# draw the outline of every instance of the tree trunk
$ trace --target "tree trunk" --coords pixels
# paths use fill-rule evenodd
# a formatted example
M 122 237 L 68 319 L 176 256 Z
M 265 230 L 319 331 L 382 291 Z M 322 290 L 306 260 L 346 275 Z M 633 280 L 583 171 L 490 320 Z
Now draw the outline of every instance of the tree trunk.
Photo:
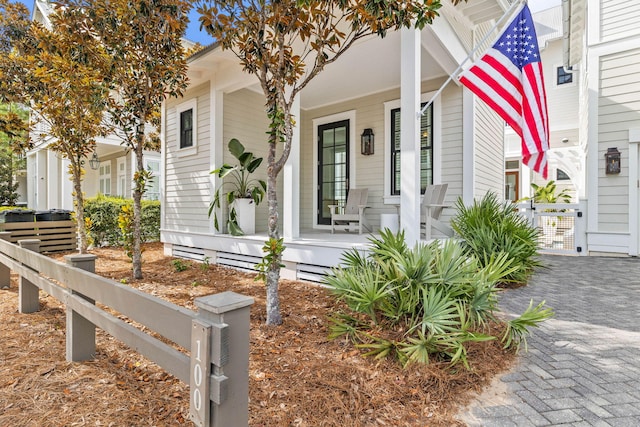
M 268 178 L 267 182 L 268 220 L 268 236 L 273 241 L 279 240 L 278 217 L 277 182 L 278 169 L 275 167 L 276 157 L 276 147 L 277 139 L 271 135 L 268 148 L 268 159 L 267 170 Z M 283 321 L 280 313 L 279 294 L 279 280 L 280 274 L 281 254 L 278 254 L 269 265 L 266 276 L 266 287 L 267 294 L 266 303 L 267 325 L 280 325 Z
M 88 241 L 84 218 L 84 195 L 82 189 L 82 171 L 80 165 L 72 165 L 73 175 L 74 196 L 75 200 L 75 209 L 78 243 L 78 253 L 83 254 L 87 253 Z
M 146 182 L 143 158 L 144 134 L 144 125 L 139 125 L 137 130 L 135 151 L 136 161 L 136 173 L 134 177 L 134 190 L 132 194 L 133 202 L 133 214 L 132 259 L 133 279 L 142 279 L 142 262 L 141 239 L 141 201 L 145 188 Z

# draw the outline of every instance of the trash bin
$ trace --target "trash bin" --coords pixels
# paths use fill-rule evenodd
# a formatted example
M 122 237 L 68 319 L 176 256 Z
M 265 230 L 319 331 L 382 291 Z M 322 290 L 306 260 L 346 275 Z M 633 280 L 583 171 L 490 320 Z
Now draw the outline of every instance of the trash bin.
M 71 211 L 59 209 L 53 209 L 46 211 L 36 211 L 35 216 L 36 221 L 63 221 L 71 219 Z
M 36 211 L 31 210 L 11 209 L 9 210 L 0 211 L 0 223 L 28 222 L 34 222 L 34 212 Z

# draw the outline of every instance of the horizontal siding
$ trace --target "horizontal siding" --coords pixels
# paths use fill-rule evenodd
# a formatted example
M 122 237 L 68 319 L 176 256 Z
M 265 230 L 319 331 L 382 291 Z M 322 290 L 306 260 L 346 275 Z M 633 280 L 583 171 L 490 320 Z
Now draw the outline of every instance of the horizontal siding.
M 166 124 L 165 129 L 166 164 L 164 181 L 165 201 L 165 228 L 171 230 L 179 230 L 189 232 L 208 232 L 210 221 L 207 215 L 209 201 L 211 197 L 208 183 L 210 167 L 210 122 L 211 118 L 209 84 L 205 83 L 189 90 L 182 99 L 168 101 L 165 120 Z M 178 146 L 177 125 L 178 121 L 176 109 L 177 105 L 192 99 L 197 99 L 196 114 L 197 112 L 196 153 L 180 157 Z
M 474 141 L 475 149 L 475 198 L 481 198 L 488 192 L 494 192 L 500 199 L 504 199 L 504 145 L 503 141 L 504 123 L 496 113 L 494 112 L 483 102 L 476 102 L 475 117 Z
M 601 3 L 601 35 L 603 39 L 621 38 L 633 34 L 638 34 L 640 31 L 638 24 L 640 21 L 640 2 L 637 0 L 603 0 Z
M 561 66 L 562 50 L 562 40 L 549 42 L 547 46 L 541 53 L 547 98 L 549 126 L 552 131 L 555 127 L 564 127 L 569 123 L 578 123 L 578 110 L 576 107 L 576 101 L 579 96 L 579 73 L 577 70 L 573 72 L 573 82 L 569 84 L 557 85 L 557 67 Z
M 313 120 L 352 110 L 356 111 L 355 133 L 358 140 L 351 142 L 356 144 L 355 159 L 356 179 L 352 186 L 369 189 L 367 219 L 375 229 L 379 227 L 381 213 L 397 213 L 395 205 L 384 205 L 384 181 L 391 178 L 384 176 L 385 148 L 385 134 L 391 130 L 384 128 L 384 103 L 399 99 L 400 94 L 398 88 L 353 100 L 304 112 L 303 116 L 301 136 L 301 211 L 300 222 L 301 228 L 311 228 L 315 221 L 315 213 L 313 207 L 316 191 L 313 187 L 313 179 L 317 169 L 313 163 Z M 461 107 L 462 97 L 460 88 L 452 85 L 442 93 L 442 157 L 434 161 L 441 161 L 442 181 L 449 183 L 446 203 L 453 203 L 462 191 L 462 111 Z M 375 155 L 365 156 L 360 154 L 359 136 L 364 128 L 372 128 L 375 135 Z M 422 93 L 438 90 L 441 81 L 423 82 Z
M 263 161 L 260 167 L 252 174 L 252 178 L 261 179 L 267 181 L 267 150 L 268 146 L 267 139 L 268 122 L 264 106 L 265 102 L 263 94 L 246 89 L 224 95 L 224 116 L 223 141 L 218 142 L 223 144 L 223 158 L 225 163 L 236 164 L 236 160 L 228 151 L 227 147 L 230 139 L 235 138 L 241 142 L 247 151 L 253 152 L 256 157 L 263 157 Z M 256 232 L 265 232 L 268 228 L 267 224 L 268 210 L 266 198 L 256 209 Z M 283 174 L 280 173 L 278 181 L 278 197 L 280 216 L 281 221 L 282 201 L 282 184 Z
M 640 49 L 633 50 L 600 57 L 600 82 L 598 104 L 598 177 L 598 230 L 605 232 L 627 232 L 629 228 L 629 164 L 628 129 L 636 126 L 640 121 Z M 621 174 L 606 175 L 605 170 L 604 155 L 610 147 L 616 147 L 621 153 Z M 607 2 L 602 7 L 612 9 L 615 4 L 619 5 L 625 2 Z

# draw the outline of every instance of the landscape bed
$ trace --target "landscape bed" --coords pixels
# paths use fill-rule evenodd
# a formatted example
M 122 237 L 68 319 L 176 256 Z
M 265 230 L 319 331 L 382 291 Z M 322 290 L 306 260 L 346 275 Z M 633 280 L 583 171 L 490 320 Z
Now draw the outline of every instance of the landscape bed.
M 340 306 L 325 288 L 305 282 L 283 281 L 280 288 L 283 326 L 265 327 L 264 285 L 252 275 L 221 267 L 180 260 L 189 268 L 179 273 L 171 258 L 164 257 L 161 243 L 144 245 L 144 279 L 131 281 L 130 264 L 122 248 L 99 248 L 92 251 L 98 256 L 95 272 L 190 309 L 195 309 L 193 302 L 197 297 L 229 290 L 256 298 L 251 310 L 249 385 L 249 414 L 251 426 L 437 426 L 464 425 L 454 417 L 460 409 L 497 374 L 510 367 L 514 359 L 513 353 L 503 351 L 499 341 L 472 344 L 469 349 L 470 371 L 443 363 L 403 368 L 396 362 L 362 357 L 363 352 L 344 340 L 329 340 L 327 316 Z M 11 287 L 0 291 L 0 425 L 27 426 L 161 426 L 188 425 L 188 387 L 115 339 L 98 331 L 96 360 L 80 363 L 65 362 L 65 316 L 63 303 L 41 293 L 41 310 L 33 314 L 18 314 L 17 285 L 14 276 Z

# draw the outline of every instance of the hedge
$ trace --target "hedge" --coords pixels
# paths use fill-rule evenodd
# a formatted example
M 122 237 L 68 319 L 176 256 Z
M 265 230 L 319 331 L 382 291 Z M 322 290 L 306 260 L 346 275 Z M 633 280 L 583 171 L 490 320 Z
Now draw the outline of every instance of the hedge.
M 94 245 L 99 246 L 105 245 L 110 246 L 122 245 L 124 243 L 122 233 L 118 225 L 118 217 L 124 205 L 133 205 L 133 200 L 119 197 L 114 197 L 100 195 L 85 200 L 84 210 L 85 222 L 89 222 L 88 232 L 89 238 L 93 240 Z M 156 241 L 160 239 L 160 201 L 142 200 L 142 218 L 141 237 L 143 242 Z

